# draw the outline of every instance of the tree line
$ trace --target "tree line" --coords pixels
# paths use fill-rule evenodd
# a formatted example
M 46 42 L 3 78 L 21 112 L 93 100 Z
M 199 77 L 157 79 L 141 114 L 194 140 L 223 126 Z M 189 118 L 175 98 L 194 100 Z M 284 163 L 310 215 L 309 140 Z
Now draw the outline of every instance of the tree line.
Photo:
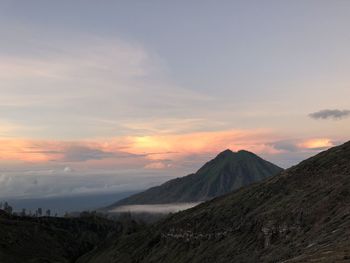
M 52 215 L 50 209 L 48 209 L 45 211 L 44 212 L 42 208 L 39 208 L 34 211 L 29 210 L 28 212 L 24 207 L 19 213 L 15 212 L 14 211 L 13 207 L 5 201 L 6 202 L 0 202 L 0 210 L 2 210 L 9 214 L 14 215 L 21 216 L 40 217 L 44 216 L 49 217 Z M 54 216 L 57 217 L 57 213 L 56 212 Z

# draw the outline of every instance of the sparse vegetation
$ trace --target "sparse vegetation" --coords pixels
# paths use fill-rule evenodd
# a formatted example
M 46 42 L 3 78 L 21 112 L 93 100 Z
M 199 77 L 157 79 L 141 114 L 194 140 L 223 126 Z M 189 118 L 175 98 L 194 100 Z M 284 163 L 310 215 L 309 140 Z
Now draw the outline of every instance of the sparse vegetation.
M 350 243 L 349 239 L 350 229 L 350 142 L 341 146 L 333 148 L 305 161 L 298 165 L 260 183 L 239 190 L 226 196 L 220 197 L 191 209 L 177 213 L 158 223 L 138 233 L 118 238 L 82 258 L 79 263 L 116 262 L 180 262 L 219 262 L 347 262 L 350 255 Z
M 109 238 L 133 233 L 142 229 L 144 226 L 136 223 L 135 221 L 126 219 L 120 222 L 110 220 L 101 216 L 95 212 L 83 212 L 79 217 L 68 217 L 64 218 L 56 217 L 39 217 L 26 215 L 17 216 L 0 209 L 0 262 L 18 263 L 29 262 L 75 262 L 77 258 L 93 249 L 97 245 Z

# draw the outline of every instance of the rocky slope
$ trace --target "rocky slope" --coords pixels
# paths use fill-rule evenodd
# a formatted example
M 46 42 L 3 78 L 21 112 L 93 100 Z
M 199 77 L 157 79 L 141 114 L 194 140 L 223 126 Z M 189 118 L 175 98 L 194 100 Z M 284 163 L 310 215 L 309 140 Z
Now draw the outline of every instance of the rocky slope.
M 126 263 L 131 262 L 199 262 L 305 262 L 350 262 L 350 142 L 331 149 L 305 161 L 267 180 L 239 190 L 226 196 L 220 197 L 191 209 L 175 214 L 145 230 L 124 238 L 115 239 L 81 258 L 79 262 L 122 262 Z
M 194 202 L 208 200 L 218 196 L 226 194 L 243 186 L 259 181 L 276 174 L 282 171 L 282 169 L 250 152 L 246 151 L 233 152 L 227 149 L 221 153 L 214 159 L 207 163 L 194 174 L 171 180 L 159 186 L 151 188 L 145 191 L 125 199 L 121 200 L 106 209 L 109 210 L 121 205 L 142 204 L 156 204 L 188 202 Z

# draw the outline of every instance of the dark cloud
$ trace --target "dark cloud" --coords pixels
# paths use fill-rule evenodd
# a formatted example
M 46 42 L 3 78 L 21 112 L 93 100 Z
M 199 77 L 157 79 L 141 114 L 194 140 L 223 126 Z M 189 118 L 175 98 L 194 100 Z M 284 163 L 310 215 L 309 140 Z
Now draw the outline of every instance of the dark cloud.
M 137 155 L 121 152 L 108 152 L 97 149 L 84 146 L 72 146 L 64 150 L 64 156 L 63 161 L 72 162 L 78 162 L 90 160 L 98 160 L 110 158 L 129 158 L 140 157 Z
M 282 140 L 269 143 L 268 145 L 271 146 L 275 149 L 281 151 L 277 154 L 270 154 L 268 153 L 262 154 L 263 157 L 272 162 L 284 168 L 288 168 L 314 155 L 318 152 L 328 149 L 330 146 L 308 148 L 302 144 L 306 141 L 305 140 L 299 139 L 289 139 L 285 140 Z M 338 145 L 344 142 L 335 140 L 330 142 L 331 145 Z
M 306 141 L 304 140 L 296 139 L 292 139 L 290 140 L 282 140 L 274 142 L 269 143 L 268 145 L 272 146 L 274 149 L 283 151 L 284 152 L 295 153 L 305 151 L 313 152 L 316 151 L 320 151 L 325 150 L 330 148 L 330 145 L 334 145 L 334 146 L 342 144 L 345 141 L 339 140 L 329 140 L 329 145 L 322 146 L 316 147 L 306 147 L 302 144 Z
M 268 144 L 272 146 L 277 150 L 282 150 L 288 152 L 295 152 L 299 150 L 299 148 L 296 141 L 290 140 L 282 140 L 284 141 L 279 141 Z
M 75 162 L 91 160 L 99 160 L 114 156 L 111 154 L 113 153 L 106 152 L 96 149 L 80 146 L 73 146 L 65 150 L 63 160 L 69 162 Z
M 350 117 L 350 110 L 340 110 L 336 109 L 330 110 L 331 109 L 326 109 L 324 110 L 323 110 L 309 114 L 309 118 L 310 117 L 314 119 L 333 119 L 338 120 L 343 118 Z

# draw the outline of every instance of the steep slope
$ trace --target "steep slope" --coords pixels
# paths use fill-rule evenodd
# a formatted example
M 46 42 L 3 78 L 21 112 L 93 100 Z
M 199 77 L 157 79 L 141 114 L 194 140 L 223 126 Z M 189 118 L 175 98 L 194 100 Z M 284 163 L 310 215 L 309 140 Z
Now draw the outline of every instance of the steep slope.
M 226 196 L 220 197 L 191 209 L 180 212 L 153 226 L 146 230 L 128 237 L 115 240 L 107 246 L 101 247 L 83 258 L 83 262 L 195 262 L 338 262 L 350 262 L 350 142 L 343 145 L 333 148 L 303 162 L 298 165 L 262 182 L 239 190 Z
M 245 151 L 234 152 L 227 150 L 221 153 L 215 158 L 207 163 L 194 174 L 171 180 L 159 186 L 151 188 L 145 191 L 122 200 L 121 200 L 107 208 L 110 209 L 117 206 L 135 204 L 156 204 L 182 202 L 191 202 L 207 200 L 228 193 L 241 187 L 255 182 L 260 181 L 269 176 L 275 175 L 283 170 L 271 163 L 264 160 L 252 153 Z

